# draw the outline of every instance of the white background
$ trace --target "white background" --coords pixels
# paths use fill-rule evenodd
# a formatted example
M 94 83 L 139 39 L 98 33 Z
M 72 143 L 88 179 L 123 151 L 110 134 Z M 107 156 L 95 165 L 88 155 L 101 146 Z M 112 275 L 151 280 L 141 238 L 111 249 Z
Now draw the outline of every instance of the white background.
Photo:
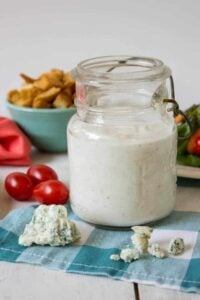
M 5 107 L 5 97 L 7 90 L 13 87 L 17 87 L 20 82 L 18 74 L 22 72 L 35 76 L 54 67 L 59 67 L 67 70 L 73 68 L 80 60 L 97 56 L 115 54 L 123 54 L 153 56 L 159 58 L 169 65 L 173 71 L 176 87 L 176 97 L 182 106 L 186 107 L 195 102 L 199 104 L 200 94 L 200 0 L 170 0 L 166 1 L 160 0 L 103 0 L 99 1 L 93 0 L 80 1 L 76 0 L 35 0 L 31 1 L 25 0 L 0 0 L 0 114 L 7 114 Z

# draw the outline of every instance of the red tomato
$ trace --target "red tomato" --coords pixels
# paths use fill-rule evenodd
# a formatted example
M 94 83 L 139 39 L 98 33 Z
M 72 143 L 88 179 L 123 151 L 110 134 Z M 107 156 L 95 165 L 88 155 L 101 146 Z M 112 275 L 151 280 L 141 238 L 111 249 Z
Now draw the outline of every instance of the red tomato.
M 34 186 L 41 182 L 46 181 L 52 179 L 58 179 L 58 177 L 56 173 L 51 167 L 44 165 L 33 165 L 27 170 L 27 174 L 31 179 L 33 183 Z
M 61 181 L 55 180 L 47 180 L 49 181 L 42 182 L 35 186 L 34 190 L 33 191 L 33 198 L 39 202 L 43 204 L 49 205 L 54 204 L 64 204 L 68 201 L 69 195 L 69 190 Z
M 187 145 L 187 150 L 189 154 L 193 154 L 199 156 L 200 156 L 200 128 L 196 130 L 190 138 Z
M 196 144 L 194 148 L 194 154 L 197 154 L 195 155 L 200 156 L 200 136 L 198 136 L 196 140 Z
M 33 185 L 31 179 L 25 174 L 21 172 L 15 172 L 8 175 L 5 180 L 5 188 L 9 195 L 17 200 L 18 200 L 22 201 L 27 200 L 31 197 L 33 188 Z

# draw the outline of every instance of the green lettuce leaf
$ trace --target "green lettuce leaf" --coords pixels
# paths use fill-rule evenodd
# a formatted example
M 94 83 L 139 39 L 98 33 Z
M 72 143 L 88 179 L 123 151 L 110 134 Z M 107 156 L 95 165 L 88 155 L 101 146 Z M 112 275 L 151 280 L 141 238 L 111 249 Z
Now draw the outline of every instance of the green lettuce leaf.
M 178 155 L 177 158 L 177 163 L 183 165 L 196 167 L 200 167 L 200 157 L 195 155 L 190 154 L 188 155 Z

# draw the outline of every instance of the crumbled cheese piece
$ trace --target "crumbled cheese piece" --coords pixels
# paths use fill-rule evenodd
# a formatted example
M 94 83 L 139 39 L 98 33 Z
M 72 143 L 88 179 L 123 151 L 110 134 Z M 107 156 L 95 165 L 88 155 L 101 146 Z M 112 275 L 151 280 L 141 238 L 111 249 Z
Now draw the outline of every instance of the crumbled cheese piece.
M 149 240 L 153 231 L 154 230 L 150 227 L 146 226 L 134 226 L 131 228 L 134 232 L 134 234 L 131 238 L 132 242 L 136 248 L 137 248 L 140 253 L 146 253 L 148 249 L 149 244 Z
M 120 258 L 126 262 L 129 262 L 130 264 L 131 261 L 139 259 L 140 255 L 138 251 L 136 249 L 130 248 L 125 248 L 121 250 L 120 254 Z
M 63 246 L 67 244 L 71 243 L 81 237 L 74 223 L 69 220 L 67 216 L 67 209 L 62 205 L 40 205 L 35 211 L 32 218 L 31 223 L 27 224 L 22 235 L 20 235 L 19 240 L 19 245 L 30 246 L 33 244 L 43 245 L 58 246 L 62 245 Z
M 120 260 L 120 255 L 116 254 L 112 254 L 110 257 L 111 260 L 118 261 Z
M 148 248 L 149 255 L 150 254 L 158 258 L 164 258 L 166 256 L 164 251 L 162 250 L 158 244 L 151 244 Z
M 140 235 L 138 234 L 134 234 L 131 238 L 133 244 L 140 253 L 146 253 L 148 248 L 149 243 L 149 239 L 145 236 Z
M 151 236 L 152 231 L 153 233 L 153 228 L 152 228 L 148 226 L 134 226 L 130 228 L 137 234 L 141 235 L 145 236 L 144 235 L 150 238 Z
M 172 239 L 169 244 L 168 251 L 170 254 L 177 255 L 183 253 L 184 249 L 184 240 L 181 238 L 174 238 L 176 239 Z

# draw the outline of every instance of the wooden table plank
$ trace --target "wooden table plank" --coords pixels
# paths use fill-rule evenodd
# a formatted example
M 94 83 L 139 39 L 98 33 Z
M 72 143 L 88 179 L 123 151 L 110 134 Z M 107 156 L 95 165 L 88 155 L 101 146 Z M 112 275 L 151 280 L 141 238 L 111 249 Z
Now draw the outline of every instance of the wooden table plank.
M 90 300 L 109 300 L 113 299 L 118 300 L 135 300 L 134 293 L 133 284 L 127 282 L 117 281 L 102 277 L 95 277 L 83 275 L 71 274 L 58 271 L 49 270 L 42 267 L 26 265 L 27 264 L 16 264 L 1 262 L 0 265 L 0 300 L 42 300 L 46 299 L 51 300 Z
M 150 286 L 140 284 L 139 287 L 140 300 L 183 300 L 200 300 L 200 295 L 198 294 L 193 294 L 185 293 L 177 291 Z

